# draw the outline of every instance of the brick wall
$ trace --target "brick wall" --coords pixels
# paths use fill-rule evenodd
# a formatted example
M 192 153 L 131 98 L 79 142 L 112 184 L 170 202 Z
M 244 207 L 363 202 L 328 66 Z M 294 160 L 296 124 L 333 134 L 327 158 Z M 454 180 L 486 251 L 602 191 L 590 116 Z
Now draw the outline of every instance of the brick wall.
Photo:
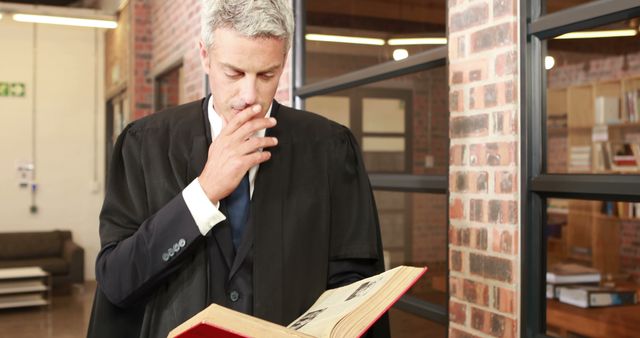
M 130 2 L 132 21 L 132 34 L 131 38 L 132 46 L 132 67 L 130 75 L 130 100 L 132 107 L 132 120 L 147 116 L 153 112 L 153 83 L 149 74 L 152 49 L 151 33 L 152 35 L 150 1 L 148 0 L 132 0 Z
M 518 0 L 480 0 L 474 1 L 448 0 L 449 35 L 450 135 L 449 201 L 450 309 L 450 337 L 519 337 L 519 310 L 518 297 L 520 251 L 519 246 L 520 219 L 519 204 L 519 155 L 518 24 Z

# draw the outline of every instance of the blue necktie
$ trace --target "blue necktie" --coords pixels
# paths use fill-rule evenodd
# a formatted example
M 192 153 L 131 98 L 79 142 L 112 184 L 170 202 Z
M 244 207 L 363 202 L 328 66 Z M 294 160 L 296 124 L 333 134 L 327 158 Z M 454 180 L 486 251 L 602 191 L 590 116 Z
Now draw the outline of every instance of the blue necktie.
M 226 198 L 226 202 L 228 215 L 228 220 L 231 226 L 233 243 L 236 251 L 241 242 L 243 233 L 248 219 L 249 213 L 250 193 L 249 174 L 247 173 L 233 192 Z

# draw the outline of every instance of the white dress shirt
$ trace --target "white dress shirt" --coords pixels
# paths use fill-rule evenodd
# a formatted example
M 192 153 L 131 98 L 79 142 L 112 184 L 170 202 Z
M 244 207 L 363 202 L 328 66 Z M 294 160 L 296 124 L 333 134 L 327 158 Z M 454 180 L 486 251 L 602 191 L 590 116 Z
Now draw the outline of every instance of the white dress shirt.
M 206 195 L 197 177 L 181 192 L 188 208 L 200 232 L 204 237 L 215 225 L 225 220 L 226 216 L 219 210 L 219 202 L 214 205 Z M 219 135 L 224 125 L 224 121 L 218 113 L 214 110 L 211 96 L 208 103 L 208 116 L 210 123 L 213 141 Z M 254 188 L 254 184 L 259 165 L 256 165 L 249 169 L 250 198 L 252 198 Z M 264 137 L 266 130 L 262 129 L 256 132 L 255 137 Z M 270 106 L 265 116 L 269 118 L 272 106 Z

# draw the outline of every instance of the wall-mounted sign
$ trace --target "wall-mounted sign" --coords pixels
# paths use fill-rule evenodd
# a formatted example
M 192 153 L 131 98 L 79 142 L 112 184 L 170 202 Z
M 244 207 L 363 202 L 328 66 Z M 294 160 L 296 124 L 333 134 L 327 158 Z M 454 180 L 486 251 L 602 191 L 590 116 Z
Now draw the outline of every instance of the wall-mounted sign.
M 0 97 L 24 97 L 26 93 L 26 86 L 24 83 L 16 82 L 0 82 Z

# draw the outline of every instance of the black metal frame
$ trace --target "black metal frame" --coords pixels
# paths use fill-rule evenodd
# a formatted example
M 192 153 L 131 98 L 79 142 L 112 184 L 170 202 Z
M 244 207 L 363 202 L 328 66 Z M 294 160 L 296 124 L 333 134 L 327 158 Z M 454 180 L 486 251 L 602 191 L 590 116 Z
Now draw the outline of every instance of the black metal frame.
M 325 94 L 408 74 L 447 65 L 447 46 L 439 47 L 416 54 L 400 61 L 391 61 L 311 84 L 305 84 L 304 72 L 305 68 L 305 46 L 304 33 L 306 20 L 304 0 L 294 0 L 294 8 L 296 28 L 293 46 L 293 77 L 294 81 L 293 100 L 294 107 L 304 110 L 304 98 Z M 373 188 L 377 190 L 444 194 L 448 194 L 448 175 L 432 175 L 428 176 L 393 174 L 370 174 L 370 180 Z M 448 307 L 427 302 L 406 294 L 396 303 L 395 308 L 411 313 L 432 321 L 448 326 Z
M 546 142 L 547 138 L 545 105 L 546 99 L 545 89 L 546 80 L 543 65 L 543 55 L 547 53 L 544 39 L 574 30 L 591 28 L 635 17 L 640 15 L 640 5 L 637 0 L 604 0 L 596 1 L 547 15 L 541 15 L 545 0 L 520 0 L 521 16 L 521 63 L 525 72 L 521 74 L 521 97 L 526 98 L 521 103 L 522 196 L 523 246 L 521 264 L 522 295 L 521 302 L 521 332 L 523 337 L 546 337 L 546 312 L 544 271 L 546 271 L 546 243 L 543 236 L 546 215 L 545 200 L 551 197 L 579 199 L 625 200 L 638 200 L 640 196 L 640 175 L 615 175 L 551 174 L 546 173 Z

